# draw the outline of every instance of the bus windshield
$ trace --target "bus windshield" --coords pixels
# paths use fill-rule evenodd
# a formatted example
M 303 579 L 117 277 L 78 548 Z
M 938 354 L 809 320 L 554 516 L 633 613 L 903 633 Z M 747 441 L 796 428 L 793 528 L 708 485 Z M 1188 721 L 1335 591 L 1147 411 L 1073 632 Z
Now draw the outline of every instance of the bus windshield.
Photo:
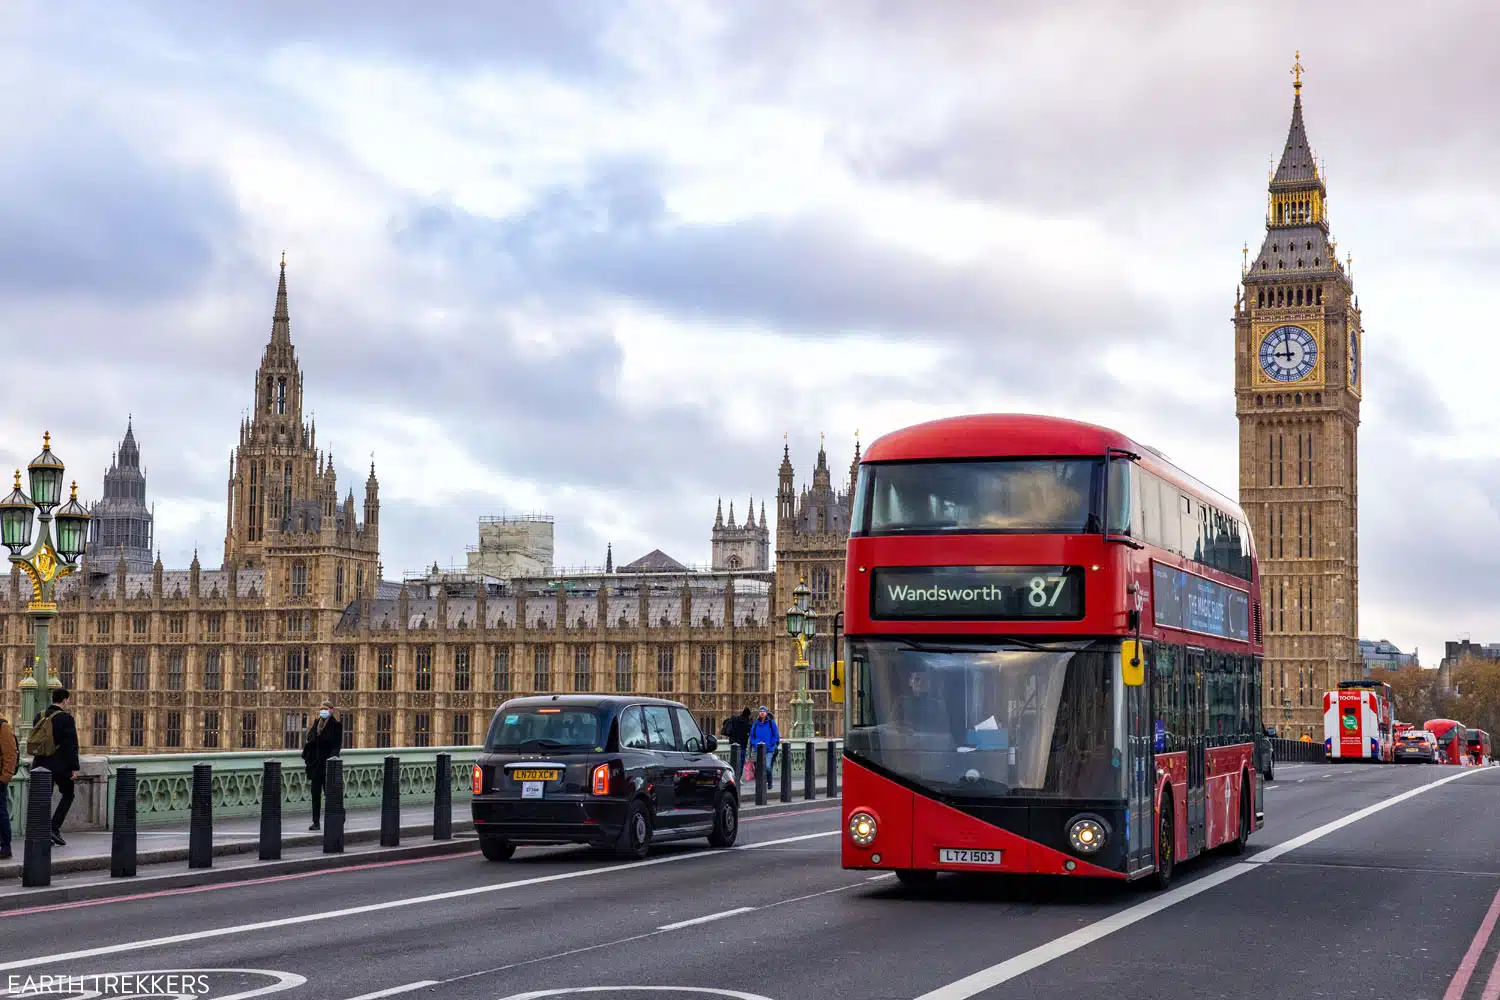
M 1119 643 L 1088 640 L 1039 644 L 928 642 L 905 640 L 850 640 L 848 656 L 852 706 L 847 752 L 933 792 L 961 798 L 996 798 L 1017 794 L 1096 798 L 1123 798 L 1124 781 L 1113 713 L 1117 698 L 1113 688 Z
M 859 496 L 872 498 L 867 517 L 863 501 L 854 513 L 854 534 L 936 533 L 947 532 L 1087 533 L 1100 531 L 1095 493 L 1102 460 L 1088 458 L 1048 460 L 1026 459 L 989 461 L 874 463 L 861 468 Z

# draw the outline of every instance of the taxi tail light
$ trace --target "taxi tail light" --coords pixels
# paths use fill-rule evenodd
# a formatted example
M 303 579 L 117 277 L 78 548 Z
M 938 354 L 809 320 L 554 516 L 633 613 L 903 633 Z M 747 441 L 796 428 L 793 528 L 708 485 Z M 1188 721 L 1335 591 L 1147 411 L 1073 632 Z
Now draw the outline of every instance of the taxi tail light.
M 476 795 L 482 794 L 483 790 L 483 769 L 477 764 L 472 767 L 472 793 Z
M 592 771 L 592 794 L 602 796 L 610 794 L 610 782 L 611 768 L 608 763 L 598 764 Z

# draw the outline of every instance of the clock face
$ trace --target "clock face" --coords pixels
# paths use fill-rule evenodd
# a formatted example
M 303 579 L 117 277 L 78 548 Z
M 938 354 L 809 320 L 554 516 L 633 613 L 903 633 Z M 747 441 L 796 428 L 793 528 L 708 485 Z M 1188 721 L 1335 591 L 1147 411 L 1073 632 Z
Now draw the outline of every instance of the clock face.
M 1265 336 L 1259 350 L 1259 358 L 1262 369 L 1269 378 L 1281 382 L 1295 382 L 1304 378 L 1313 371 L 1317 358 L 1317 343 L 1311 333 L 1302 327 L 1291 325 L 1285 325 L 1274 329 Z
M 1359 367 L 1360 361 L 1358 339 L 1354 332 L 1350 330 L 1349 337 L 1348 354 L 1349 358 L 1348 369 L 1349 384 L 1355 387 L 1359 386 Z

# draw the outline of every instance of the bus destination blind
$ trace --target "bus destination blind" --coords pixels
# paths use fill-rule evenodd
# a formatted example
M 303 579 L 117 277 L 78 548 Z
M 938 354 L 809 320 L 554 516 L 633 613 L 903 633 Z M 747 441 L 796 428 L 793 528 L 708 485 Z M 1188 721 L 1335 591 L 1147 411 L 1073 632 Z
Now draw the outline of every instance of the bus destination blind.
M 1249 598 L 1247 594 L 1173 567 L 1153 562 L 1153 592 L 1154 618 L 1156 625 L 1241 641 L 1249 641 Z
M 1083 615 L 1083 573 L 1080 567 L 943 566 L 939 567 L 881 567 L 872 571 L 871 617 L 877 619 L 977 620 L 1078 619 Z

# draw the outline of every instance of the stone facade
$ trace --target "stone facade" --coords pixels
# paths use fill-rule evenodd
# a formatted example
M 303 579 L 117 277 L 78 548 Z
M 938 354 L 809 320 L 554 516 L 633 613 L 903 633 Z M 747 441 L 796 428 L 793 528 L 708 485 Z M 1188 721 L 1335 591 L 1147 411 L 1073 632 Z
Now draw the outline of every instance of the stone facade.
M 737 525 L 733 501 L 730 502 L 728 521 L 724 521 L 722 500 L 719 505 L 711 535 L 711 568 L 716 571 L 750 570 L 763 571 L 771 569 L 770 546 L 770 531 L 762 501 L 759 523 L 756 521 L 753 497 L 746 508 L 746 517 L 743 525 Z
M 785 610 L 793 604 L 793 589 L 805 579 L 811 591 L 810 605 L 819 615 L 819 634 L 808 647 L 809 689 L 812 695 L 814 727 L 819 735 L 839 736 L 843 731 L 843 707 L 830 704 L 828 690 L 829 669 L 835 659 L 834 616 L 842 610 L 845 564 L 853 494 L 859 460 L 859 446 L 857 441 L 847 477 L 835 487 L 824 447 L 820 446 L 810 484 L 797 491 L 789 450 L 785 448 L 778 475 L 774 608 L 776 612 L 775 629 L 778 651 L 778 690 L 789 693 L 795 690 L 792 644 L 786 632 Z M 791 720 L 784 716 L 783 729 Z
M 1260 559 L 1265 626 L 1264 690 L 1266 718 L 1321 738 L 1323 692 L 1363 673 L 1358 648 L 1357 441 L 1362 383 L 1362 326 L 1348 266 L 1340 263 L 1329 229 L 1326 185 L 1310 148 L 1304 126 L 1299 77 L 1289 132 L 1281 161 L 1270 182 L 1266 234 L 1259 252 L 1247 258 L 1234 314 L 1236 402 L 1240 431 L 1240 499 L 1251 524 Z
M 109 552 L 98 552 L 58 586 L 59 611 L 51 630 L 51 673 L 74 691 L 80 740 L 88 754 L 299 748 L 302 731 L 324 696 L 339 704 L 351 747 L 462 745 L 480 740 L 494 708 L 508 696 L 544 691 L 628 691 L 679 698 L 718 732 L 718 721 L 746 705 L 775 704 L 784 718 L 791 680 L 784 623 L 771 608 L 785 608 L 797 579 L 779 580 L 767 569 L 698 573 L 657 551 L 609 572 L 489 580 L 473 573 L 393 583 L 379 579 L 379 489 L 372 464 L 360 522 L 350 493 L 339 503 L 332 459 L 317 451 L 315 426 L 302 420 L 304 381 L 291 343 L 284 262 L 269 341 L 256 375 L 253 416 L 239 427 L 239 444 L 230 459 L 224 561 L 221 569 L 165 570 L 159 559 L 143 573 Z M 831 492 L 822 457 L 803 518 L 832 530 L 806 535 L 788 527 L 788 564 L 796 573 L 824 563 L 841 572 L 848 497 Z M 0 586 L 0 714 L 16 717 L 20 674 L 29 668 L 33 641 L 20 577 L 13 571 L 8 590 Z M 838 576 L 814 576 L 828 594 L 817 602 L 822 611 L 837 602 Z
M 154 514 L 146 502 L 146 479 L 140 463 L 140 451 L 133 432 L 133 425 L 128 423 L 126 433 L 103 479 L 102 499 L 92 505 L 88 549 L 102 559 L 114 554 L 124 561 L 129 572 L 142 573 L 150 572 L 152 564 Z

